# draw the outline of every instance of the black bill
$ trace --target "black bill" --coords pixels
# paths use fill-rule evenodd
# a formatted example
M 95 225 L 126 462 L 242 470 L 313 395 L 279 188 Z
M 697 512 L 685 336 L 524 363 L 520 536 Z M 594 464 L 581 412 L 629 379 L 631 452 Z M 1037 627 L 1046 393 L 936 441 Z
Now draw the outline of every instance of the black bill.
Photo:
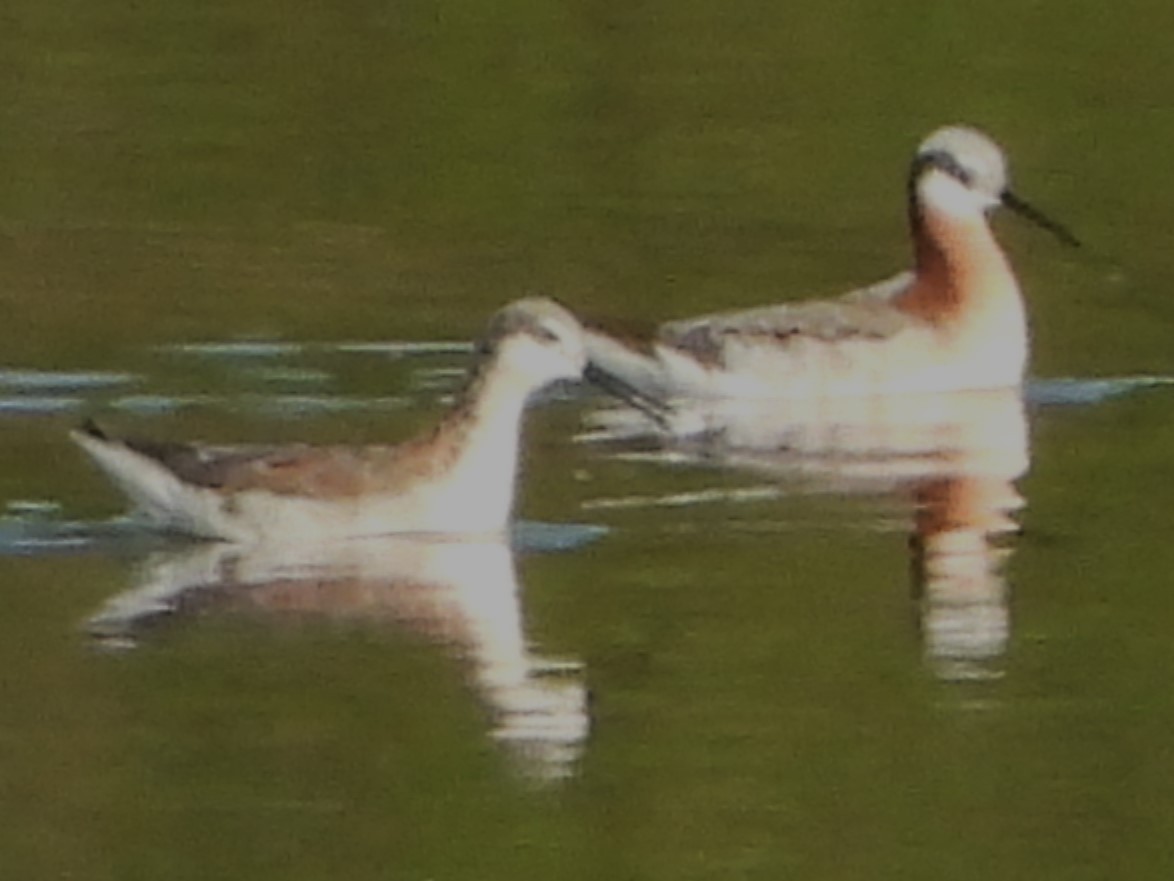
M 1059 240 L 1072 247 L 1080 247 L 1080 241 L 1064 226 L 1053 220 L 1009 190 L 1005 190 L 1001 196 L 1001 203 L 1009 209 L 1055 235 Z
M 670 404 L 643 392 L 617 376 L 606 371 L 590 361 L 584 370 L 584 378 L 604 391 L 643 413 L 663 428 L 668 428 L 673 410 Z

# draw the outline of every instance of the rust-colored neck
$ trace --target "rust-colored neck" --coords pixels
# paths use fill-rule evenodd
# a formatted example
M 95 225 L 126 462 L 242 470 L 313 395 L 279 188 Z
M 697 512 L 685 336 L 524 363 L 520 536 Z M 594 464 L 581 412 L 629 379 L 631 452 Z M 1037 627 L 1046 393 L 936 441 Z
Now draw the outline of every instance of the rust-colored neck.
M 481 353 L 464 386 L 457 396 L 454 404 L 431 430 L 402 444 L 397 451 L 397 459 L 406 457 L 417 460 L 416 469 L 424 479 L 438 476 L 451 470 L 478 441 L 476 429 L 500 421 L 504 430 L 516 432 L 518 415 L 524 405 L 524 397 L 521 401 L 503 400 L 514 396 L 494 393 L 495 361 L 494 353 Z M 489 412 L 500 409 L 500 413 Z M 501 419 L 490 418 L 496 415 Z
M 957 320 L 969 310 L 981 305 L 977 301 L 994 293 L 1005 291 L 1017 296 L 1017 286 L 1009 265 L 985 218 L 981 215 L 963 216 L 926 208 L 919 202 L 914 183 L 910 193 L 909 216 L 914 248 L 915 282 L 898 302 L 900 309 L 934 324 L 947 324 Z
M 498 515 L 503 526 L 510 513 L 519 464 L 520 426 L 529 392 L 533 385 L 532 379 L 519 372 L 520 368 L 497 354 L 486 357 L 475 372 L 458 406 L 445 420 L 443 442 L 450 455 L 448 462 L 450 477 L 469 486 L 471 492 L 481 497 L 481 505 L 493 499 L 501 505 Z

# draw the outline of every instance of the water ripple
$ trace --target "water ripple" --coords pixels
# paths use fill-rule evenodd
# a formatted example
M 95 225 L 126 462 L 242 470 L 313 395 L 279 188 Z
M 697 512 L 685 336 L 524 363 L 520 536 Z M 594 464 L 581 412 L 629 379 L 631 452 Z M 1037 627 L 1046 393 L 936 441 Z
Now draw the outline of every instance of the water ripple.
M 473 351 L 473 343 L 457 341 L 394 341 L 366 342 L 354 341 L 313 343 L 280 341 L 206 341 L 202 342 L 167 344 L 156 348 L 165 353 L 216 359 L 270 359 L 316 352 L 404 357 L 457 354 L 464 355 Z
M 512 539 L 515 549 L 523 553 L 555 553 L 575 550 L 597 541 L 610 531 L 606 526 L 591 524 L 561 523 L 548 523 L 532 521 L 522 521 L 515 524 L 512 533 Z
M 240 402 L 240 408 L 252 413 L 260 412 L 266 415 L 281 417 L 297 417 L 311 415 L 356 412 L 391 411 L 407 408 L 412 403 L 410 398 L 399 396 L 375 397 L 352 397 L 336 395 L 292 395 L 281 395 L 249 397 Z
M 206 395 L 183 396 L 156 394 L 144 394 L 121 397 L 105 405 L 112 409 L 146 415 L 157 415 L 171 413 L 188 407 L 207 406 L 219 403 L 221 399 Z
M 1075 406 L 1096 404 L 1137 391 L 1174 385 L 1174 377 L 1143 375 L 1142 376 L 1111 378 L 1070 378 L 1036 379 L 1028 382 L 1026 392 L 1027 402 L 1032 405 L 1043 406 Z
M 304 344 L 289 342 L 257 341 L 213 342 L 181 343 L 161 346 L 156 350 L 167 353 L 217 359 L 268 359 L 300 354 L 305 348 Z
M 386 341 L 384 342 L 345 342 L 321 344 L 323 350 L 349 354 L 380 355 L 395 357 L 434 355 L 465 355 L 474 351 L 473 343 L 452 341 Z
M 47 371 L 31 369 L 0 369 L 0 387 L 6 387 L 18 391 L 46 392 L 53 391 L 81 391 L 114 387 L 131 384 L 140 381 L 138 376 L 128 373 L 96 371 Z
M 127 516 L 101 521 L 77 521 L 63 518 L 61 504 L 48 500 L 13 500 L 6 504 L 0 516 L 0 557 L 73 555 L 87 553 L 128 554 L 137 555 L 169 547 L 190 545 L 194 540 L 162 533 L 140 520 Z M 593 543 L 609 533 L 609 528 L 597 524 L 518 521 L 512 529 L 511 542 L 517 553 L 540 554 L 570 552 Z
M 85 399 L 71 397 L 35 396 L 20 396 L 14 397 L 0 398 L 0 415 L 50 415 L 78 410 L 86 404 Z
M 127 517 L 104 521 L 73 521 L 59 518 L 60 506 L 55 502 L 22 500 L 8 503 L 4 514 L 0 518 L 0 556 L 55 556 L 99 552 L 113 553 L 146 552 L 164 546 L 170 540 L 144 529 L 141 524 Z

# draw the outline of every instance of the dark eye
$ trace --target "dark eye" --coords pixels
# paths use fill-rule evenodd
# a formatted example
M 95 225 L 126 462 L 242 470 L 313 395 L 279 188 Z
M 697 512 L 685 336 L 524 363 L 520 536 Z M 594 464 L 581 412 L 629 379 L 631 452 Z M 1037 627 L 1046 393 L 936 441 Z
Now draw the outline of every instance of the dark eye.
M 542 325 L 535 325 L 531 331 L 531 335 L 540 342 L 549 343 L 557 343 L 561 340 L 558 335 L 548 328 Z

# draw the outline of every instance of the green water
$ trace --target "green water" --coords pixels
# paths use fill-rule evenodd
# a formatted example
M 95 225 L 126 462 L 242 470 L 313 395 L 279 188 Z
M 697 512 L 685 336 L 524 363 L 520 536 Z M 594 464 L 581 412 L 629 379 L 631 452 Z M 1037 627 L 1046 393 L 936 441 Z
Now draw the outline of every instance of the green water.
M 902 498 L 751 494 L 764 479 L 735 470 L 663 467 L 572 441 L 586 403 L 566 400 L 531 414 L 521 512 L 528 520 L 605 526 L 606 534 L 564 551 L 524 547 L 518 558 L 522 621 L 532 652 L 566 662 L 589 700 L 590 730 L 554 768 L 507 745 L 466 661 L 403 622 L 275 615 L 208 605 L 165 623 L 133 649 L 96 645 L 82 623 L 141 580 L 147 551 L 133 540 L 91 540 L 120 502 L 64 437 L 89 412 L 117 427 L 176 438 L 341 440 L 400 437 L 433 418 L 466 362 L 458 350 L 395 356 L 338 350 L 338 342 L 467 340 L 505 300 L 551 292 L 583 312 L 638 321 L 845 289 L 906 264 L 902 171 L 917 140 L 938 124 L 963 120 L 985 127 L 1009 150 L 1016 189 L 1073 228 L 1088 246 L 1073 252 L 1010 217 L 998 223 L 1029 296 L 1039 377 L 1174 375 L 1171 226 L 1174 66 L 1167 47 L 1174 7 L 1159 2 L 927 4 L 609 3 L 130 3 L 15 0 L 0 12 L 0 369 L 44 372 L 0 377 L 0 547 L 5 612 L 0 619 L 0 875 L 23 879 L 890 878 L 1168 878 L 1174 868 L 1174 780 L 1169 511 L 1174 501 L 1174 391 L 1159 387 L 1085 405 L 1034 409 L 1022 535 L 1006 541 L 1007 639 L 984 678 L 952 679 L 929 656 L 910 589 L 907 504 Z M 183 349 L 187 343 L 297 343 L 276 351 Z

